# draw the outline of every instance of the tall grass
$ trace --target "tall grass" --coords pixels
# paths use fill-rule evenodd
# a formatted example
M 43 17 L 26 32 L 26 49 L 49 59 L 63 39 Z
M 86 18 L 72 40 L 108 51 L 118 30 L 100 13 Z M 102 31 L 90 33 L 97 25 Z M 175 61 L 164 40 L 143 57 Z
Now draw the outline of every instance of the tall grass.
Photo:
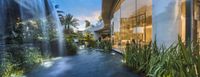
M 110 41 L 111 40 L 103 40 L 99 42 L 97 46 L 98 46 L 98 48 L 102 49 L 106 52 L 111 52 L 112 50 L 112 45 Z
M 134 70 L 139 73 L 144 73 L 149 77 L 199 77 L 200 71 L 200 64 L 199 45 L 197 44 L 191 43 L 187 46 L 185 46 L 185 45 L 179 37 L 179 40 L 177 44 L 174 44 L 167 48 L 163 46 L 162 47 L 158 47 L 156 42 L 152 43 L 150 43 L 147 45 L 143 45 L 139 43 L 134 43 L 134 42 L 128 45 L 127 45 L 125 54 L 124 55 L 124 60 L 126 65 L 130 68 Z

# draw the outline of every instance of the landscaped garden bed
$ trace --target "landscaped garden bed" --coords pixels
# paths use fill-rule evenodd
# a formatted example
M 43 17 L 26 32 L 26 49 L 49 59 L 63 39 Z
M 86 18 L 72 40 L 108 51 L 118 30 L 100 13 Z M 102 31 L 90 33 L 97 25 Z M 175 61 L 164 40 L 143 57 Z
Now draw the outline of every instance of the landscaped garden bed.
M 8 45 L 4 52 L 3 50 L 3 52 L 2 55 L 0 68 L 1 68 L 0 71 L 0 76 L 3 77 L 21 77 L 26 73 L 32 70 L 33 68 L 38 66 L 42 61 L 45 57 L 42 55 L 40 49 L 36 47 L 26 47 L 18 45 L 10 45 L 9 47 Z
M 199 77 L 200 71 L 200 63 L 199 46 L 198 44 L 194 44 L 192 43 L 186 46 L 182 41 L 180 38 L 177 44 L 174 44 L 167 48 L 164 46 L 158 47 L 156 42 L 152 43 L 150 43 L 147 45 L 143 45 L 139 43 L 134 42 L 128 45 L 127 46 L 126 51 L 124 55 L 124 59 L 125 65 L 129 67 L 131 69 L 139 73 L 145 74 L 145 76 L 152 77 Z

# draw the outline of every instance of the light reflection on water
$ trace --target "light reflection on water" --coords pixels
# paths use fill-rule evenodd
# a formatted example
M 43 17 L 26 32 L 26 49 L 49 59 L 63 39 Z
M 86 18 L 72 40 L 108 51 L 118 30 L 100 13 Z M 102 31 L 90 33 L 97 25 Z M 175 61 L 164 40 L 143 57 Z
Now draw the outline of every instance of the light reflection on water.
M 49 60 L 46 60 L 40 65 L 46 68 L 48 68 L 52 66 L 55 62 L 57 60 L 62 59 L 62 57 L 55 57 L 57 58 L 53 58 Z
M 46 63 L 42 64 L 46 66 L 47 67 L 41 68 L 36 69 L 28 74 L 27 73 L 27 77 L 139 77 L 136 75 L 131 71 L 124 67 L 122 61 L 121 63 L 122 57 L 122 56 L 116 53 L 104 53 L 94 49 L 83 49 L 79 51 L 79 53 L 75 56 L 69 56 L 65 57 L 55 58 L 53 60 L 49 60 L 50 62 L 47 61 Z
M 62 73 L 64 72 L 62 71 L 67 71 L 73 68 L 72 67 L 68 62 L 67 64 L 67 60 L 70 60 L 66 58 L 66 59 L 59 61 L 61 62 L 56 63 L 56 67 L 55 65 L 53 69 L 52 70 L 54 71 L 49 72 L 48 75 L 51 76 L 57 76 Z

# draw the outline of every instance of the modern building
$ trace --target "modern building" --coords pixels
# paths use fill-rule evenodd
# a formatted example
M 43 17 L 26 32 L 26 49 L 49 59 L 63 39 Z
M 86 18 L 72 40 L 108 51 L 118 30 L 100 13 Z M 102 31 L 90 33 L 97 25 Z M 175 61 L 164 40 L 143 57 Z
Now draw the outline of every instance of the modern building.
M 144 44 L 148 43 L 152 41 L 157 41 L 158 45 L 160 46 L 162 45 L 169 46 L 174 43 L 178 42 L 178 36 L 180 36 L 183 42 L 192 41 L 198 41 L 200 38 L 200 33 L 199 35 L 200 29 L 200 0 L 102 0 L 103 5 L 102 6 L 102 14 L 105 26 L 111 31 L 111 36 L 113 44 L 113 48 L 120 49 L 118 50 L 124 51 L 125 47 L 128 42 L 134 41 L 139 42 Z
M 98 32 L 104 28 L 104 26 L 103 21 L 101 20 L 97 22 L 96 25 L 92 25 L 88 27 L 85 28 L 87 29 L 83 31 L 88 32 L 94 35 L 94 39 L 96 40 L 100 40 L 98 39 L 101 38 L 103 34 L 102 34 Z

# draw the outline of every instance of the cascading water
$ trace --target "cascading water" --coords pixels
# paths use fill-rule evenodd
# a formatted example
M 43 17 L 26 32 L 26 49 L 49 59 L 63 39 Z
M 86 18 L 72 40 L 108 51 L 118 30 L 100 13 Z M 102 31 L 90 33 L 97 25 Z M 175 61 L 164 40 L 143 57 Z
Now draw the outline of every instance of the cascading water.
M 30 26 L 33 26 L 35 25 L 32 23 L 36 22 L 38 24 L 36 25 L 35 26 L 39 26 L 37 27 L 40 28 L 41 28 L 42 45 L 42 50 L 44 54 L 48 54 L 49 48 L 49 42 L 48 38 L 49 39 L 47 25 L 48 27 L 47 22 L 48 22 L 47 19 L 45 4 L 44 0 L 30 0 L 32 1 L 28 0 L 16 0 L 16 2 L 20 5 L 19 9 L 20 7 L 20 18 L 21 22 L 25 22 L 22 24 L 27 26 L 23 28 L 24 33 L 25 37 L 24 36 L 24 41 L 29 41 L 29 42 L 33 40 L 30 40 L 34 38 L 31 33 L 33 32 L 29 32 Z
M 4 34 L 5 34 L 4 32 L 5 28 L 4 30 L 5 22 L 4 24 L 5 17 L 2 15 L 5 15 L 5 12 L 3 6 L 6 6 L 3 4 L 5 0 L 1 0 L 0 3 L 0 64 L 1 62 L 3 57 L 4 57 L 2 53 L 3 53 L 5 47 Z
M 65 41 L 64 40 L 64 35 L 63 31 L 64 29 L 60 22 L 58 15 L 58 14 L 55 8 L 51 2 L 48 2 L 49 7 L 51 7 L 50 10 L 52 11 L 51 14 L 56 24 L 55 23 L 56 29 L 58 40 L 59 54 L 61 56 L 63 56 L 64 52 Z
M 43 54 L 48 54 L 51 48 L 51 39 L 56 39 L 57 41 L 58 46 L 58 51 L 59 55 L 62 55 L 64 50 L 64 42 L 63 27 L 62 27 L 57 13 L 55 8 L 51 2 L 50 0 L 0 0 L 0 48 L 7 44 L 22 44 L 26 46 L 33 46 L 35 43 L 36 41 L 37 45 L 42 45 L 40 46 L 43 52 Z M 55 30 L 55 38 L 52 37 L 54 37 L 53 33 L 54 33 Z M 21 40 L 22 38 L 22 42 L 18 40 Z M 38 44 L 38 41 L 40 43 L 42 44 Z M 13 41 L 14 38 L 14 43 Z M 17 41 L 16 40 L 17 37 Z

